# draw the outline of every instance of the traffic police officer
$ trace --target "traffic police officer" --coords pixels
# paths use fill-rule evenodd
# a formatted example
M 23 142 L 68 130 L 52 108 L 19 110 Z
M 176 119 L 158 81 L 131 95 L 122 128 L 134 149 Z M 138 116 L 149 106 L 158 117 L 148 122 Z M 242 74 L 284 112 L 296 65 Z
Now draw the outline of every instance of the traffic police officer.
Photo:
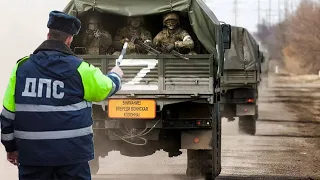
M 11 75 L 3 102 L 3 109 L 0 116 L 1 124 L 1 141 L 7 152 L 7 159 L 19 167 L 19 180 L 49 180 L 55 178 L 62 180 L 66 179 L 89 180 L 91 176 L 88 162 L 94 158 L 91 103 L 101 101 L 115 94 L 121 87 L 122 70 L 116 66 L 106 76 L 97 68 L 79 59 L 69 48 L 74 36 L 78 34 L 81 26 L 81 21 L 74 17 L 58 11 L 52 11 L 49 15 L 48 27 L 49 31 L 47 38 L 30 56 L 25 57 L 18 61 Z

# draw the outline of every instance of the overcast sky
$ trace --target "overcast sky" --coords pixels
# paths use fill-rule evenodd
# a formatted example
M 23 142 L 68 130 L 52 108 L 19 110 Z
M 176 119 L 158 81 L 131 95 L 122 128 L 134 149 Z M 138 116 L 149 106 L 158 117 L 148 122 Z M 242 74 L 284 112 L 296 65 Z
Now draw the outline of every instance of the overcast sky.
M 0 22 L 0 41 L 1 39 L 0 48 L 0 59 L 1 63 L 0 70 L 1 74 L 0 99 L 2 99 L 4 94 L 8 79 L 16 61 L 24 56 L 29 55 L 42 41 L 46 39 L 46 35 L 48 30 L 46 26 L 48 18 L 48 13 L 53 9 L 61 9 L 69 2 L 66 0 L 8 0 L 4 1 L 1 1 Z
M 2 98 L 6 84 L 11 71 L 16 61 L 20 58 L 31 53 L 45 38 L 48 30 L 46 26 L 48 18 L 48 13 L 52 10 L 62 10 L 70 0 L 8 0 L 1 2 L 0 21 L 1 25 L 0 38 L 2 43 L 0 45 L 0 57 L 2 62 L 0 67 L 1 73 L 1 78 L 0 97 Z M 237 25 L 245 27 L 251 31 L 255 31 L 255 28 L 258 21 L 258 4 L 258 0 L 237 0 L 238 4 Z M 206 0 L 206 2 L 220 20 L 235 25 L 233 7 L 234 0 Z M 278 0 L 271 0 L 272 8 L 272 21 L 276 23 L 278 12 Z M 269 6 L 268 5 L 269 0 L 260 0 L 261 4 L 261 19 L 266 17 L 266 10 Z M 287 0 L 295 3 L 296 5 L 299 0 Z M 282 3 L 280 7 L 283 11 L 283 4 L 284 0 L 280 0 Z
M 288 12 L 293 11 L 300 4 L 300 0 L 205 0 L 207 4 L 210 8 L 216 15 L 220 21 L 223 21 L 229 24 L 243 27 L 247 28 L 250 32 L 256 31 L 256 26 L 258 22 L 258 8 L 258 2 L 260 1 L 260 20 L 264 19 L 269 20 L 269 10 L 271 8 L 271 13 L 270 19 L 271 23 L 276 23 L 280 20 L 283 20 L 285 12 L 285 2 L 287 1 L 287 5 Z M 272 6 L 269 7 L 269 1 Z M 237 5 L 235 7 L 235 1 Z M 237 6 L 236 11 L 234 10 Z M 237 21 L 237 23 L 234 22 Z

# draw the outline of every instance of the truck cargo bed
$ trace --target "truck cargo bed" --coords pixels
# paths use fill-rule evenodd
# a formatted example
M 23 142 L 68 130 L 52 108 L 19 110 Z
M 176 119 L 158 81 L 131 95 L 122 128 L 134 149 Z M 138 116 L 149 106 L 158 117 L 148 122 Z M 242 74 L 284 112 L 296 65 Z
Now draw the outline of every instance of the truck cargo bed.
M 199 55 L 192 55 L 186 56 L 191 60 L 184 60 L 171 55 L 161 55 L 157 56 L 153 55 L 126 55 L 123 60 L 120 66 L 124 72 L 122 83 L 122 88 L 113 98 L 133 95 L 137 96 L 146 97 L 150 95 L 154 98 L 157 96 L 177 97 L 185 95 L 195 95 L 193 94 L 202 95 L 213 95 L 214 73 L 217 65 L 215 64 L 213 56 L 209 54 L 201 54 Z M 109 72 L 115 65 L 115 61 L 118 56 L 112 55 L 81 55 L 80 58 L 89 63 L 101 69 L 103 73 Z
M 257 84 L 259 81 L 259 75 L 257 71 L 255 70 L 225 70 L 222 78 L 221 85 L 222 87 L 232 85 L 238 84 L 239 85 L 253 84 Z

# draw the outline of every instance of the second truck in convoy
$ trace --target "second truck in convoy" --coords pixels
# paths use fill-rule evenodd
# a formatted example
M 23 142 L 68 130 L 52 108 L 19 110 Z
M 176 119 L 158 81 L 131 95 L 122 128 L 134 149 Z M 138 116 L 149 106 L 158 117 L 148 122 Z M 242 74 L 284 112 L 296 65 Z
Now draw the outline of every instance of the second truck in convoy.
M 233 121 L 235 117 L 239 117 L 238 127 L 239 125 L 239 132 L 252 135 L 256 134 L 256 121 L 258 117 L 258 88 L 261 78 L 261 65 L 264 60 L 263 53 L 259 50 L 259 46 L 256 41 L 246 28 L 232 26 L 231 44 L 231 48 L 225 51 L 224 70 L 221 80 L 221 102 L 222 116 L 228 118 L 229 121 Z

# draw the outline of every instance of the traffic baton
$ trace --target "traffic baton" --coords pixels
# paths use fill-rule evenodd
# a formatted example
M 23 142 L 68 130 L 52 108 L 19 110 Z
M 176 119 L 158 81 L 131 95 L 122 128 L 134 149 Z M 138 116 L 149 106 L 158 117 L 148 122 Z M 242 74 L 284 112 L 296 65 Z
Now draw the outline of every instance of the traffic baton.
M 121 62 L 123 58 L 126 53 L 126 49 L 128 45 L 128 44 L 129 43 L 125 42 L 122 49 L 121 53 L 118 59 L 116 59 L 116 66 L 120 66 Z

